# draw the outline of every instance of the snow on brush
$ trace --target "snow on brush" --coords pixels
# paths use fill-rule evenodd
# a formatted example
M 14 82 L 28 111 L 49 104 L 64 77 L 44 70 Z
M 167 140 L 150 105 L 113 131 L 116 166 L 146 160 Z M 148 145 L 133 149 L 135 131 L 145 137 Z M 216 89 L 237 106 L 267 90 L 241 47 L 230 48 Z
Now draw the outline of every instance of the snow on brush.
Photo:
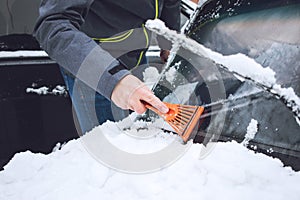
M 82 140 L 86 135 L 79 139 L 70 141 L 61 148 L 47 155 L 28 151 L 16 154 L 0 174 L 0 199 L 11 200 L 29 199 L 50 200 L 62 200 L 109 199 L 128 199 L 132 200 L 151 199 L 163 200 L 168 199 L 244 199 L 248 200 L 261 199 L 283 200 L 281 199 L 298 200 L 300 195 L 299 185 L 300 181 L 300 172 L 296 172 L 288 167 L 284 167 L 280 161 L 261 154 L 257 154 L 247 149 L 241 144 L 235 142 L 217 143 L 212 152 L 204 158 L 199 159 L 200 152 L 204 147 L 199 144 L 193 144 L 183 156 L 173 164 L 166 168 L 155 172 L 136 175 L 119 172 L 109 168 L 98 162 L 88 152 L 83 145 Z M 130 151 L 149 152 L 145 149 L 151 149 L 166 145 L 174 139 L 175 135 L 160 134 L 152 138 L 152 142 L 145 142 L 141 144 L 141 140 L 128 139 L 117 123 L 108 122 L 94 129 L 89 134 L 113 134 L 109 136 L 120 144 L 128 147 Z M 153 132 L 158 131 L 154 129 L 147 132 Z

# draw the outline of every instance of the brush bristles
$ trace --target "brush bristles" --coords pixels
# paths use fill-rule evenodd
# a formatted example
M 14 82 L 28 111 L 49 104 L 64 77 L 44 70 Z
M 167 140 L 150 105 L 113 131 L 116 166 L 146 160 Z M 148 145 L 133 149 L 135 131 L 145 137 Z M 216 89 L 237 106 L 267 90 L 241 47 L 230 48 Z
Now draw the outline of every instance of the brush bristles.
M 179 105 L 178 106 L 178 112 L 174 119 L 168 121 L 169 124 L 178 134 L 183 135 L 190 121 L 197 110 L 197 106 Z
M 184 142 L 187 142 L 191 135 L 194 128 L 197 124 L 198 120 L 199 120 L 204 108 L 200 106 L 194 106 L 177 104 L 173 104 L 164 102 L 167 107 L 169 108 L 169 112 L 167 113 L 162 113 L 155 108 L 150 105 L 146 104 L 145 104 L 147 108 L 151 109 L 153 111 L 163 118 L 174 130 L 178 135 L 180 135 Z

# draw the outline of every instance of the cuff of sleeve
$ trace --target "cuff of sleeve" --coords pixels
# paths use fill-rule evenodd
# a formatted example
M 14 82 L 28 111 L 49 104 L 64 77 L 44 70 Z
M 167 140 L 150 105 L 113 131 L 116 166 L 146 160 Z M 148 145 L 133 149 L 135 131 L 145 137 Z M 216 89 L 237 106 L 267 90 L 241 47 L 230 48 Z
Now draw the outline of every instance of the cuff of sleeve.
M 130 74 L 131 74 L 129 70 L 124 67 L 120 67 L 119 68 L 120 64 L 118 61 L 114 61 L 104 72 L 100 79 L 97 87 L 97 91 L 103 95 L 105 97 L 110 100 L 111 98 L 112 93 L 115 87 L 121 79 Z

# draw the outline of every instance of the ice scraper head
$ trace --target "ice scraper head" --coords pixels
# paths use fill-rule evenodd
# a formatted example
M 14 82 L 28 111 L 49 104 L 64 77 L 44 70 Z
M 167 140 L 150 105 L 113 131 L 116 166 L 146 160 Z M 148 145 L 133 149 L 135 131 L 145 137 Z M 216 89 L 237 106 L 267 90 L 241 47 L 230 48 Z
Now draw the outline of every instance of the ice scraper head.
M 153 111 L 163 118 L 174 130 L 183 140 L 185 143 L 190 139 L 191 139 L 192 134 L 196 126 L 197 125 L 201 115 L 205 109 L 201 106 L 196 106 L 177 104 L 173 104 L 164 102 L 165 104 L 169 109 L 170 110 L 166 113 L 162 113 L 155 108 L 148 104 L 145 104 L 147 108 Z

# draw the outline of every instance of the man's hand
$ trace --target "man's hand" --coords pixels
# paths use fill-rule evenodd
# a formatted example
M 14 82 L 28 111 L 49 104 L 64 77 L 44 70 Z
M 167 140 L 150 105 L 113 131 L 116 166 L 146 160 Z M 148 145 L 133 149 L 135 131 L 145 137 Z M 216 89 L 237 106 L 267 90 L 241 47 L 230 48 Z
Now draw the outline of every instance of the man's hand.
M 168 107 L 157 98 L 153 93 L 144 83 L 134 76 L 132 75 L 128 75 L 121 79 L 120 81 L 116 86 L 113 91 L 111 99 L 116 105 L 123 109 L 130 109 L 140 114 L 144 113 L 147 109 L 143 103 L 140 101 L 144 101 L 156 108 L 161 112 L 163 113 L 167 113 L 168 111 Z

